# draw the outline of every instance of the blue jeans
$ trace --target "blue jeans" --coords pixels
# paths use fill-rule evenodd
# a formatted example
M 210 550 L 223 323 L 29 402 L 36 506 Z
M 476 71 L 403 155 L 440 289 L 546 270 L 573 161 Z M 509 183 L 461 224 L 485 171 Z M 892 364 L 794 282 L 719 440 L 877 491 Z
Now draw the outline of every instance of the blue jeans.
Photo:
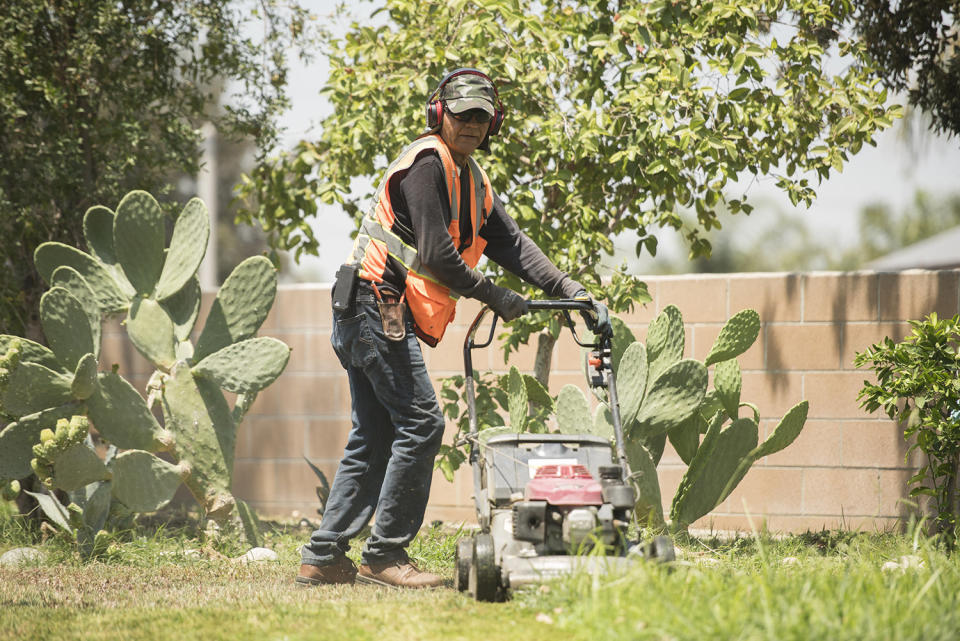
M 302 563 L 321 566 L 337 562 L 349 548 L 349 543 L 370 521 L 376 511 L 375 524 L 362 552 L 362 563 L 382 563 L 404 558 L 406 548 L 422 524 L 431 484 L 434 460 L 442 440 L 444 421 L 423 358 L 410 313 L 406 311 L 406 337 L 400 342 L 387 340 L 383 332 L 378 308 L 373 296 L 360 289 L 353 307 L 341 313 L 335 312 L 331 343 L 348 376 L 352 401 L 352 429 L 341 461 L 335 476 L 320 525 L 302 551 Z

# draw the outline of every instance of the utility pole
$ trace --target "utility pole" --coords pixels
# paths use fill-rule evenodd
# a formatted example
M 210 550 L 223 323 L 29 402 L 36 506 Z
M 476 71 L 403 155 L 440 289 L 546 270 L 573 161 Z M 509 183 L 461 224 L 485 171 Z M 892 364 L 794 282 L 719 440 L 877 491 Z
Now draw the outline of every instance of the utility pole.
M 200 288 L 204 291 L 214 290 L 219 286 L 217 268 L 217 231 L 218 209 L 217 186 L 217 156 L 216 152 L 217 140 L 216 127 L 210 122 L 206 122 L 201 129 L 204 140 L 202 150 L 201 167 L 197 177 L 197 183 L 198 197 L 206 204 L 210 219 L 210 237 L 206 253 L 199 270 Z

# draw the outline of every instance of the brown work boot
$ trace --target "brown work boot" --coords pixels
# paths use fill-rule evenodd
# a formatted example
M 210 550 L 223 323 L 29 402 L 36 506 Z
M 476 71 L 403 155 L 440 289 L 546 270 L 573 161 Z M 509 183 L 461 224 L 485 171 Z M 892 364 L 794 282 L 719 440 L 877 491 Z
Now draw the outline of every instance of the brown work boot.
M 442 579 L 437 575 L 419 570 L 408 558 L 404 557 L 396 560 L 384 563 L 361 564 L 356 577 L 356 582 L 390 587 L 419 589 L 441 587 Z
M 296 583 L 303 585 L 342 584 L 353 584 L 357 573 L 357 569 L 353 562 L 344 556 L 331 565 L 319 566 L 304 563 L 300 567 Z

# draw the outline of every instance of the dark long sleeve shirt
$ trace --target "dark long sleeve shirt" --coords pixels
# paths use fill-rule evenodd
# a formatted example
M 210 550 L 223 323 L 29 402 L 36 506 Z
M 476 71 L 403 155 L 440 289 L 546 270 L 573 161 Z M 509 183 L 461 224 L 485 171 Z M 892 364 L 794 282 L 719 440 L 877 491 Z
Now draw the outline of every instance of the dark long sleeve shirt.
M 406 243 L 416 246 L 421 262 L 431 274 L 459 294 L 476 297 L 485 279 L 479 272 L 466 265 L 447 230 L 452 217 L 441 160 L 435 154 L 426 154 L 417 160 L 401 178 L 390 183 L 390 194 L 396 219 L 394 230 Z M 494 194 L 493 208 L 479 234 L 487 243 L 484 253 L 487 257 L 524 280 L 538 287 L 551 296 L 572 297 L 580 286 L 556 267 L 506 212 L 502 201 Z M 470 243 L 473 238 L 472 222 L 469 215 L 469 169 L 465 168 L 461 172 L 460 215 L 460 235 L 462 243 Z M 402 290 L 401 274 L 388 263 L 384 281 Z

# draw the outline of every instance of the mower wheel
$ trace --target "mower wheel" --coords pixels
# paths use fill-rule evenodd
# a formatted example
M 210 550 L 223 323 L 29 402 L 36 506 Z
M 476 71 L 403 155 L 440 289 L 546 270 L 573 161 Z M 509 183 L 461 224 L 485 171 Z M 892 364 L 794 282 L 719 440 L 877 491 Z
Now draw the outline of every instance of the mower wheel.
M 454 586 L 460 592 L 466 592 L 469 586 L 469 582 L 470 568 L 473 560 L 474 542 L 472 537 L 465 537 L 460 539 L 457 543 L 455 558 L 455 567 Z
M 497 600 L 499 595 L 499 570 L 496 565 L 495 558 L 494 543 L 492 535 L 488 533 L 480 533 L 474 538 L 473 555 L 469 572 L 469 593 L 478 601 L 492 602 Z
M 646 544 L 645 556 L 650 560 L 660 563 L 666 563 L 674 561 L 676 557 L 674 545 L 669 537 L 661 535 L 655 537 Z

